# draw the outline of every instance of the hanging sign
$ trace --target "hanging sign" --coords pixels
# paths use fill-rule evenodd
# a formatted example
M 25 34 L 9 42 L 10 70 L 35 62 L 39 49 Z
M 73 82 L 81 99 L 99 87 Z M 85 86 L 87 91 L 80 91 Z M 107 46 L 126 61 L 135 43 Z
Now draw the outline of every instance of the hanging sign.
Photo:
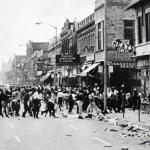
M 109 66 L 109 73 L 113 73 L 113 66 Z
M 56 55 L 56 64 L 59 65 L 67 65 L 76 64 L 80 64 L 80 56 L 77 54 L 68 54 L 66 55 Z
M 98 66 L 98 71 L 99 73 L 103 73 L 103 66 Z

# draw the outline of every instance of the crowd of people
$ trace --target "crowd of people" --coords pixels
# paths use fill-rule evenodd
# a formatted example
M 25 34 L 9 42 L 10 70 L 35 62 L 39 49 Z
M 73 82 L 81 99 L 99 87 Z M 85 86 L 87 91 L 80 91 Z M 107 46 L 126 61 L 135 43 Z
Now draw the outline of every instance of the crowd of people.
M 125 107 L 132 107 L 134 110 L 139 108 L 140 104 L 140 96 L 136 90 L 135 90 L 127 97 L 123 86 L 118 90 L 113 86 L 107 95 L 107 112 L 104 108 L 104 94 L 102 90 L 96 83 L 93 88 L 89 87 L 79 87 L 73 88 L 69 87 L 53 88 L 49 86 L 27 87 L 19 87 L 14 89 L 10 88 L 6 88 L 0 89 L 0 115 L 3 117 L 20 116 L 25 117 L 29 115 L 35 118 L 39 118 L 39 114 L 47 116 L 47 114 L 55 118 L 57 117 L 57 111 L 62 112 L 63 117 L 67 117 L 68 114 L 72 114 L 75 107 L 75 113 L 79 114 L 78 118 L 83 120 L 83 111 L 86 115 L 85 118 L 91 118 L 94 111 L 97 116 L 101 113 L 112 112 L 112 111 L 120 113 L 125 111 Z M 21 105 L 23 106 L 23 111 L 19 110 Z

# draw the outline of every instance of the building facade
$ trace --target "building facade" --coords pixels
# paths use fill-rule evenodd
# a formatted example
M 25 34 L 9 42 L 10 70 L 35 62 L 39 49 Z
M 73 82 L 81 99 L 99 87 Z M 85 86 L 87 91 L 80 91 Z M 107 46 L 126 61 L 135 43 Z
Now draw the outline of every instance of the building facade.
M 11 81 L 9 82 L 17 84 L 22 85 L 26 84 L 25 80 L 27 76 L 25 70 L 26 72 L 26 56 L 24 55 L 15 55 L 12 62 L 11 78 Z
M 133 8 L 135 11 L 135 26 L 136 48 L 135 55 L 137 62 L 137 67 L 140 71 L 139 70 L 138 76 L 141 81 L 141 85 L 140 89 L 146 98 L 150 93 L 150 77 L 149 79 L 150 73 L 150 1 L 148 0 L 136 0 L 138 1 L 133 1 L 129 4 L 128 8 Z
M 94 53 L 95 45 L 95 22 L 94 13 L 93 13 L 78 23 L 77 28 L 77 46 L 78 52 L 80 55 L 81 64 L 80 68 L 80 72 L 83 72 L 85 70 L 94 63 L 95 57 Z M 91 83 L 96 82 L 95 79 L 90 76 L 86 75 L 81 75 L 80 78 L 81 85 L 84 86 L 88 83 L 90 84 Z
M 47 60 L 50 60 L 46 62 L 45 65 L 45 67 L 48 69 L 44 69 L 43 67 L 44 73 L 42 79 L 43 81 L 41 82 L 44 82 L 46 84 L 54 85 L 54 80 L 55 74 L 54 76 L 55 70 L 56 59 L 56 55 L 62 54 L 61 53 L 61 41 L 59 36 L 57 39 L 57 43 L 56 41 L 56 37 L 52 39 L 51 40 L 49 44 L 49 47 L 47 53 L 45 55 L 47 56 Z M 60 86 L 62 81 L 61 80 L 61 73 L 62 75 L 60 68 L 59 70 L 59 66 L 56 66 L 56 86 L 58 87 Z
M 43 57 L 41 60 L 40 58 L 45 52 L 46 50 L 47 52 L 49 43 L 47 42 L 35 42 L 29 41 L 29 43 L 27 43 L 27 65 L 28 75 L 28 79 L 27 79 L 29 84 L 34 85 L 38 85 L 40 80 L 40 78 L 43 73 Z
M 104 48 L 104 39 L 106 42 L 106 48 L 108 72 L 108 86 L 112 87 L 113 86 L 120 87 L 122 83 L 123 85 L 124 83 L 127 88 L 130 88 L 137 85 L 138 83 L 136 75 L 136 68 L 135 70 L 136 65 L 135 61 L 132 56 L 133 56 L 134 46 L 135 41 L 134 22 L 134 17 L 135 15 L 133 10 L 125 10 L 128 4 L 129 0 L 107 0 L 107 5 L 105 8 L 105 0 L 96 0 L 95 3 L 95 8 L 94 12 L 95 18 L 95 26 L 96 30 L 95 35 L 95 62 L 100 63 L 104 62 L 105 57 Z M 103 71 L 99 69 L 100 74 L 103 74 Z M 100 80 L 101 84 L 103 80 L 100 75 L 101 82 Z M 106 36 L 104 36 L 105 31 L 106 29 Z
M 77 53 L 77 44 L 76 29 L 76 25 L 77 25 L 76 21 L 70 22 L 69 19 L 66 19 L 66 20 L 63 27 L 62 28 L 60 35 L 61 41 L 61 55 L 58 55 L 57 58 L 57 67 L 58 65 L 62 72 L 62 85 L 65 86 L 75 86 L 79 84 L 78 81 L 78 79 L 76 75 L 79 73 L 80 69 L 80 62 L 79 55 Z

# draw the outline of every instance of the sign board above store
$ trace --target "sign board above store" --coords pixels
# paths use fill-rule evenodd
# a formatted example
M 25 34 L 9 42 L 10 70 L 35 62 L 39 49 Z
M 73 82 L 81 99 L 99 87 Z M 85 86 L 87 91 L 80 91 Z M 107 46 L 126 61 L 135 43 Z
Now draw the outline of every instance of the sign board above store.
M 77 54 L 67 54 L 65 55 L 56 55 L 56 64 L 59 65 L 70 65 L 79 64 L 80 62 L 80 56 Z
M 132 45 L 130 40 L 122 39 L 118 39 L 112 42 L 112 46 L 114 47 L 116 51 L 125 53 L 132 52 L 134 51 L 134 47 Z

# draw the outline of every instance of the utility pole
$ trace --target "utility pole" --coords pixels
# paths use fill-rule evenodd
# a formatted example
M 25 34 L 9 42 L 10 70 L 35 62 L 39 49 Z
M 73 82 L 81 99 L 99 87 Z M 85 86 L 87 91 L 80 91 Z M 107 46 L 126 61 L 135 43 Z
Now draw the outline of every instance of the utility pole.
M 104 112 L 106 112 L 107 100 L 107 30 L 106 32 L 107 28 L 106 30 L 107 22 L 107 0 L 105 0 L 104 9 Z

